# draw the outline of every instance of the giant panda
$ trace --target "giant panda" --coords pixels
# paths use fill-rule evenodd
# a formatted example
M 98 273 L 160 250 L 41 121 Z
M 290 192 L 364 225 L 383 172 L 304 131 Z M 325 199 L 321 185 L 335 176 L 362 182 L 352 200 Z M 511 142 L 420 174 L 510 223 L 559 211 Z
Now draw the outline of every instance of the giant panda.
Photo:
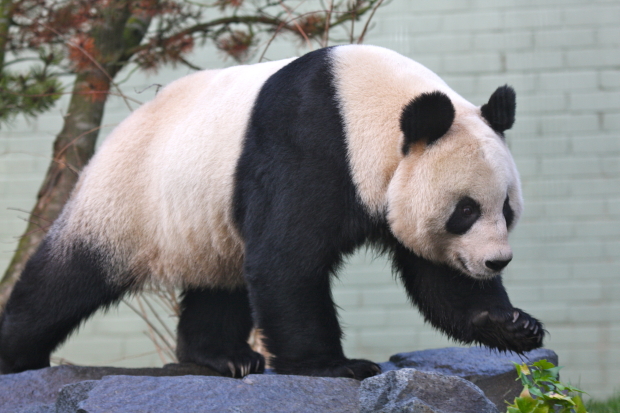
M 458 342 L 480 344 L 496 349 L 524 352 L 541 346 L 545 334 L 541 322 L 511 304 L 502 283 L 501 271 L 513 257 L 507 236 L 523 212 L 519 175 L 502 133 L 514 124 L 515 92 L 508 86 L 499 87 L 481 108 L 467 102 L 429 69 L 393 51 L 374 46 L 346 45 L 316 50 L 299 58 L 198 72 L 175 81 L 132 114 L 114 130 L 81 175 L 72 196 L 16 284 L 0 321 L 0 370 L 5 373 L 48 367 L 50 354 L 86 317 L 150 283 L 170 284 L 182 290 L 177 349 L 179 362 L 206 365 L 222 374 L 235 377 L 264 371 L 265 360 L 247 345 L 248 336 L 254 325 L 261 328 L 276 373 L 363 379 L 381 372 L 377 363 L 345 357 L 341 344 L 342 333 L 329 285 L 345 256 L 366 244 L 388 255 L 410 298 L 428 322 Z

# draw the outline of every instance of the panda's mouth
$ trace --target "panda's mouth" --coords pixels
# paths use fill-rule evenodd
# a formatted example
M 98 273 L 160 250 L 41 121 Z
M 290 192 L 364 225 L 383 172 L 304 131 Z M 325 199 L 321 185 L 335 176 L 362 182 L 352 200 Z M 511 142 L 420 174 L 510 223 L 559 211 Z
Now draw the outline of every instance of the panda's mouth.
M 465 275 L 471 277 L 475 279 L 488 279 L 493 277 L 493 275 L 488 276 L 490 275 L 484 273 L 482 274 L 477 273 L 471 270 L 467 264 L 467 262 L 462 256 L 458 255 L 457 256 L 457 261 L 461 268 L 461 270 L 464 274 Z
M 471 271 L 469 271 L 469 269 L 464 259 L 459 255 L 457 255 L 457 260 L 460 265 L 463 268 L 461 268 L 467 275 L 471 275 Z

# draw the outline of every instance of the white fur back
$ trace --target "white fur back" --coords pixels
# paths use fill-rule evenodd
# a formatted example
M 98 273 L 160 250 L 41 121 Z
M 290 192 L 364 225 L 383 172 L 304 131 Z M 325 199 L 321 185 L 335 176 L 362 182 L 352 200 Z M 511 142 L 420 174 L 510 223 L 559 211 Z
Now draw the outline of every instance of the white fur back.
M 112 276 L 139 281 L 151 280 L 180 285 L 233 287 L 242 283 L 243 245 L 234 227 L 232 217 L 232 197 L 235 166 L 241 151 L 243 137 L 253 104 L 262 85 L 270 76 L 293 59 L 247 66 L 237 66 L 222 70 L 202 71 L 177 80 L 162 90 L 155 99 L 139 108 L 113 131 L 81 176 L 75 192 L 51 233 L 54 237 L 85 240 L 105 251 L 113 260 Z

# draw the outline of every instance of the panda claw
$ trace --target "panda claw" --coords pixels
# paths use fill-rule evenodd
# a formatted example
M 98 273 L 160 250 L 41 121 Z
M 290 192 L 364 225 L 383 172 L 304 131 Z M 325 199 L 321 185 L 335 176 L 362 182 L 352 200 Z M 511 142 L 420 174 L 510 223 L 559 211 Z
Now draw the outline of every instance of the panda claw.
M 234 378 L 235 378 L 236 374 L 236 370 L 234 364 L 232 362 L 228 362 L 227 364 L 229 369 L 231 373 L 231 377 Z
M 544 326 L 536 319 L 521 310 L 513 307 L 511 310 L 482 311 L 476 314 L 472 319 L 472 326 L 476 335 L 475 340 L 484 345 L 502 350 L 514 351 L 520 353 L 526 352 L 542 346 L 545 333 Z

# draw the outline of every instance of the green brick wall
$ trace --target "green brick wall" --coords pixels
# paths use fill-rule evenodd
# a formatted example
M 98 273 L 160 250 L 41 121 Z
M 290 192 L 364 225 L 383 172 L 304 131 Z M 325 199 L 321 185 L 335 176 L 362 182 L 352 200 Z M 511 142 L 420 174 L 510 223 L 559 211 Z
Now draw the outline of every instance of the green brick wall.
M 559 353 L 564 378 L 585 388 L 592 396 L 603 397 L 620 388 L 620 1 L 582 0 L 394 0 L 377 14 L 376 23 L 366 42 L 395 49 L 435 70 L 456 90 L 474 103 L 483 104 L 496 87 L 508 83 L 516 89 L 518 102 L 517 123 L 506 135 L 522 176 L 526 211 L 511 239 L 516 256 L 506 272 L 505 281 L 513 303 L 543 319 L 550 334 L 546 345 Z M 335 299 L 342 308 L 341 318 L 347 334 L 345 345 L 348 355 L 382 361 L 395 352 L 452 345 L 450 341 L 427 326 L 408 303 L 400 285 L 392 279 L 387 261 L 362 252 L 353 257 L 335 286 Z M 49 113 L 32 122 L 17 121 L 11 129 L 0 130 L 0 268 L 6 267 L 17 237 L 24 228 L 24 214 L 6 208 L 30 209 L 49 158 L 53 136 L 59 131 L 66 100 Z M 161 363 L 144 331 L 146 327 L 126 306 L 89 321 L 56 355 L 77 363 L 128 365 L 156 365 Z M 153 96 L 154 89 L 142 90 L 153 83 L 164 84 L 187 73 L 186 69 L 164 70 L 153 78 L 135 76 L 122 87 L 129 95 L 144 102 Z M 110 100 L 103 124 L 114 125 L 129 112 L 120 99 Z M 210 49 L 196 54 L 196 61 L 204 67 L 217 67 L 231 63 L 222 63 Z M 272 59 L 305 52 L 281 45 L 272 50 Z

